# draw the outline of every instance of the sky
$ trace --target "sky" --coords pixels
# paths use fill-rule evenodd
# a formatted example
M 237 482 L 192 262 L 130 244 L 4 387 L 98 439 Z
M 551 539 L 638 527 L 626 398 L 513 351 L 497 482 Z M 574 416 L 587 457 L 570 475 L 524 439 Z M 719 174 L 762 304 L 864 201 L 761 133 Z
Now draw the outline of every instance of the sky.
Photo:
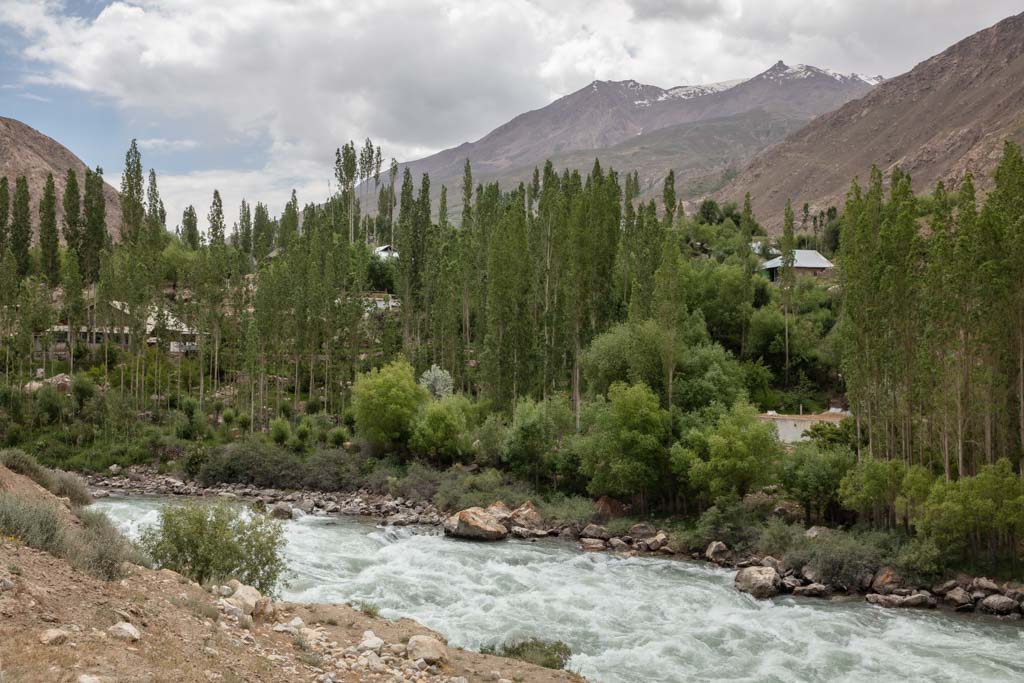
M 129 140 L 137 138 L 145 168 L 155 168 L 172 229 L 189 203 L 204 217 L 214 188 L 220 189 L 229 217 L 242 199 L 267 203 L 272 213 L 280 212 L 294 187 L 301 203 L 323 200 L 332 190 L 334 150 L 348 140 L 373 139 L 387 159 L 409 160 L 480 137 L 520 113 L 540 107 L 595 80 L 634 80 L 664 87 L 754 76 L 779 60 L 871 75 L 895 76 L 968 35 L 1021 10 L 1020 0 L 541 0 L 116 0 L 0 0 L 0 115 L 19 119 L 66 145 L 90 166 L 103 166 L 107 180 L 117 188 Z

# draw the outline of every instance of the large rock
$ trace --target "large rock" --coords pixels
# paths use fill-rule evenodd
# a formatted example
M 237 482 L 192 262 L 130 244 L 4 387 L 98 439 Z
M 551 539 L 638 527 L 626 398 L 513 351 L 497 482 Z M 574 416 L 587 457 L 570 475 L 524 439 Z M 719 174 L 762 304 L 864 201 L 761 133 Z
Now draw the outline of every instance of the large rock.
M 615 537 L 610 539 L 608 543 L 611 550 L 615 552 L 629 552 L 631 548 L 629 545 L 620 538 Z
M 952 589 L 947 591 L 944 598 L 946 603 L 958 611 L 969 611 L 973 609 L 973 601 L 971 595 L 957 584 Z
M 871 587 L 875 592 L 886 596 L 902 586 L 902 579 L 893 567 L 883 567 L 878 571 L 873 580 Z
M 496 501 L 486 508 L 486 512 L 492 516 L 495 520 L 504 525 L 508 522 L 512 514 L 512 512 L 503 501 Z
M 735 578 L 735 586 L 739 591 L 748 593 L 759 599 L 766 599 L 778 594 L 781 586 L 781 578 L 774 568 L 768 567 L 753 566 L 740 569 Z
M 292 519 L 292 510 L 290 505 L 287 502 L 281 501 L 274 504 L 270 510 L 270 516 L 277 519 Z
M 447 662 L 447 648 L 442 642 L 435 638 L 423 635 L 415 635 L 410 638 L 406 647 L 407 658 L 413 661 L 421 659 L 428 664 L 442 664 Z
M 358 652 L 371 652 L 379 654 L 385 642 L 371 630 L 368 630 L 363 633 L 363 637 L 357 647 Z
M 819 598 L 827 597 L 830 592 L 830 588 L 827 586 L 820 583 L 812 583 L 806 586 L 802 586 L 794 587 L 792 590 L 793 595 L 797 596 Z
M 508 518 L 508 524 L 529 529 L 538 529 L 541 525 L 541 518 L 535 507 L 531 501 L 527 501 L 513 511 Z
M 454 514 L 446 519 L 443 526 L 445 533 L 451 536 L 470 539 L 491 541 L 504 539 L 508 534 L 508 529 L 486 510 L 479 507 L 471 507 Z
M 830 528 L 821 526 L 813 526 L 805 531 L 805 537 L 811 539 L 815 539 L 821 536 L 829 534 L 832 530 Z
M 720 541 L 714 541 L 708 545 L 705 554 L 706 559 L 717 564 L 721 564 L 728 561 L 732 554 L 726 545 Z
M 980 605 L 980 609 L 987 613 L 999 615 L 1008 615 L 1019 611 L 1019 606 L 1017 602 L 1010 598 L 1000 594 L 994 594 L 985 598 Z
M 261 593 L 256 589 L 250 586 L 244 585 L 240 585 L 235 590 L 231 596 L 227 601 L 238 608 L 246 615 L 252 615 L 262 597 Z
M 115 638 L 129 642 L 136 642 L 141 639 L 141 634 L 135 626 L 127 622 L 120 622 L 115 624 L 107 629 L 108 634 Z
M 599 539 L 603 541 L 608 541 L 611 537 L 609 530 L 603 526 L 595 524 L 588 524 L 580 533 L 580 538 L 593 539 Z
M 978 577 L 972 581 L 970 589 L 972 592 L 976 591 L 980 591 L 988 594 L 1001 593 L 1002 591 L 998 585 L 991 579 L 984 577 Z
M 896 608 L 902 606 L 904 599 L 902 596 L 882 594 L 873 593 L 868 595 L 864 598 L 868 603 L 887 608 Z
M 592 538 L 581 538 L 579 541 L 580 545 L 583 550 L 592 552 L 597 551 L 602 551 L 606 549 L 606 545 L 604 540 Z
M 781 575 L 784 569 L 783 564 L 781 561 L 769 555 L 762 558 L 759 565 L 766 567 L 770 567 L 776 570 Z

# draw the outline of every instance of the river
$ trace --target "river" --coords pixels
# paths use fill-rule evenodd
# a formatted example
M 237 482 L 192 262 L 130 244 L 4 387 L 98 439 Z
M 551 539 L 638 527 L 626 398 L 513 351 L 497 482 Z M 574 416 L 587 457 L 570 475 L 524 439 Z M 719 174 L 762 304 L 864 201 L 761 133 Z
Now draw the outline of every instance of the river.
M 752 681 L 1024 681 L 1024 628 L 1016 623 L 933 611 L 880 609 L 859 600 L 842 602 L 784 597 L 759 602 L 732 589 L 733 572 L 694 562 L 583 553 L 560 541 L 510 541 L 486 544 L 447 539 L 428 529 L 378 528 L 371 521 L 357 518 L 308 517 L 285 523 L 290 581 L 280 596 L 289 601 L 369 603 L 387 618 L 409 617 L 445 635 L 451 644 L 471 649 L 531 637 L 564 640 L 573 650 L 570 668 L 599 683 L 707 680 Z M 103 499 L 94 504 L 131 536 L 156 521 L 159 509 L 173 499 L 136 497 Z

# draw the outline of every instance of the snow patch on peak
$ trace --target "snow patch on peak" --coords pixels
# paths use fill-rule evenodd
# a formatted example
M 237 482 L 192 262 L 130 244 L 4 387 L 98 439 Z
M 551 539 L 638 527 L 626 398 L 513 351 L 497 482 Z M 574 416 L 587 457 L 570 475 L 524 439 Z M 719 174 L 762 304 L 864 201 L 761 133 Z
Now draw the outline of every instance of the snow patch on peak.
M 741 83 L 745 82 L 746 79 L 736 79 L 732 80 L 706 84 L 677 86 L 669 89 L 666 93 L 665 100 L 670 97 L 680 99 L 689 99 L 706 95 L 725 91 Z
M 873 86 L 883 81 L 884 77 L 878 76 L 870 77 L 855 73 L 842 73 L 826 68 L 821 68 L 809 65 L 801 64 L 790 66 L 780 60 L 769 69 L 761 74 L 761 78 L 778 81 L 804 79 L 814 77 L 827 77 L 841 83 L 857 80 Z

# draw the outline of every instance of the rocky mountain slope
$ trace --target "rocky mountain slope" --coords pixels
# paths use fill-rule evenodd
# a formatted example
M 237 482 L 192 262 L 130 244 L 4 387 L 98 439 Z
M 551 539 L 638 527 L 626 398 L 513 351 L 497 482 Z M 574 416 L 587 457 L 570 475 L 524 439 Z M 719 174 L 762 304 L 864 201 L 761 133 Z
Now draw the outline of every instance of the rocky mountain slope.
M 990 185 L 990 173 L 998 161 L 1005 139 L 1024 141 L 1024 13 L 1006 19 L 963 40 L 902 75 L 885 81 L 866 95 L 814 120 L 782 143 L 762 153 L 719 194 L 723 199 L 738 200 L 749 190 L 758 216 L 776 230 L 787 198 L 799 205 L 808 202 L 817 209 L 841 203 L 854 175 L 865 180 L 873 164 L 887 172 L 897 165 L 911 174 L 917 192 L 929 191 L 940 178 L 954 187 L 968 170 L 982 189 Z
M 15 177 L 25 175 L 29 184 L 31 214 L 34 228 L 38 217 L 38 206 L 48 173 L 53 173 L 57 190 L 57 209 L 58 221 L 63 214 L 62 201 L 67 170 L 73 168 L 78 176 L 80 191 L 84 192 L 84 178 L 86 164 L 66 147 L 35 129 L 15 119 L 0 117 L 0 175 L 8 178 L 13 193 Z M 120 234 L 120 208 L 118 192 L 107 183 L 104 188 L 106 203 L 106 218 L 109 235 L 116 240 Z
M 435 193 L 443 183 L 454 189 L 461 181 L 464 161 L 469 158 L 477 181 L 500 179 L 511 182 L 528 177 L 532 168 L 551 158 L 581 169 L 590 168 L 595 156 L 603 158 L 608 148 L 624 144 L 630 151 L 617 150 L 606 155 L 619 170 L 661 167 L 654 184 L 672 167 L 682 174 L 699 169 L 705 176 L 722 172 L 721 155 L 716 153 L 709 159 L 689 149 L 686 154 L 668 155 L 644 137 L 665 130 L 658 140 L 669 147 L 685 147 L 693 129 L 683 125 L 734 117 L 732 127 L 719 126 L 719 143 L 733 152 L 729 163 L 738 165 L 779 138 L 762 134 L 765 127 L 789 119 L 784 132 L 871 90 L 878 79 L 854 75 L 845 75 L 805 65 L 789 66 L 780 62 L 751 79 L 699 86 L 679 86 L 667 89 L 632 81 L 597 81 L 544 107 L 520 115 L 480 139 L 407 164 L 417 180 L 422 172 L 429 172 Z M 617 162 L 629 158 L 634 165 L 624 167 Z M 685 140 L 676 142 L 671 133 L 677 133 Z

